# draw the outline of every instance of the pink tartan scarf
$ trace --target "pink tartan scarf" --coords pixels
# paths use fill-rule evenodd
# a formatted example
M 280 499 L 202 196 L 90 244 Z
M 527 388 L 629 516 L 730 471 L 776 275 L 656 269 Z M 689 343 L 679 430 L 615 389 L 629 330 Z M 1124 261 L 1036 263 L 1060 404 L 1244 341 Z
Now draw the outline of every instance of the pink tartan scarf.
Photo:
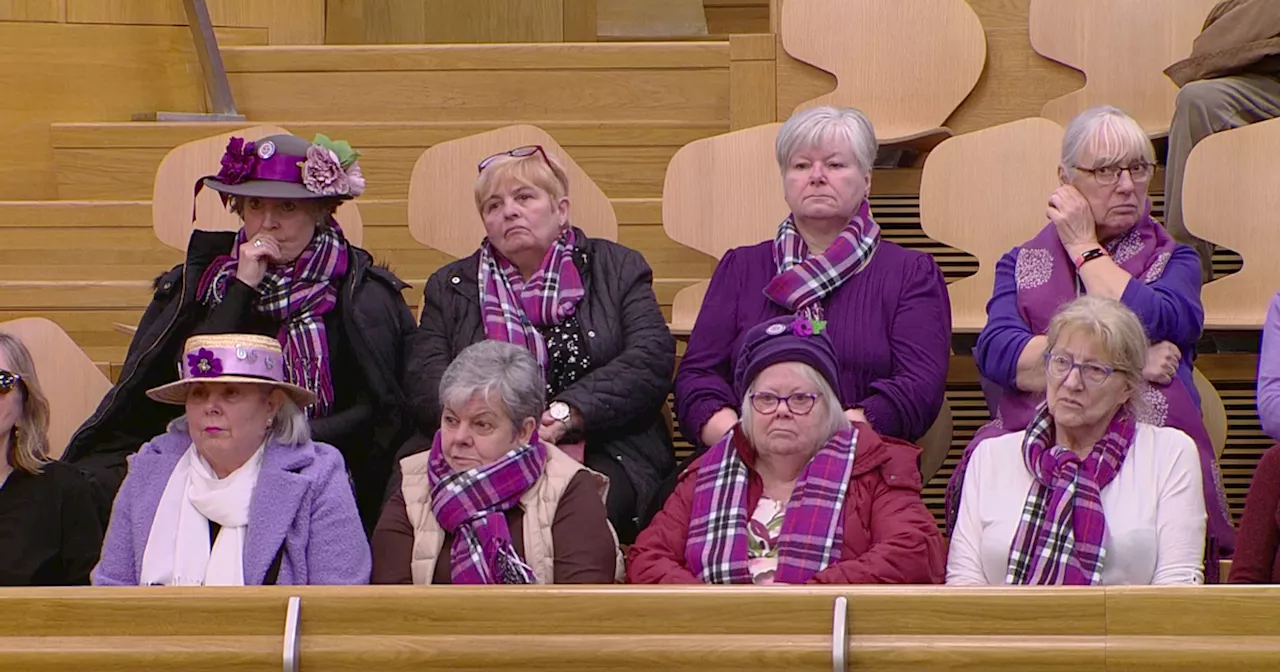
M 689 570 L 708 584 L 752 584 L 748 565 L 748 525 L 747 496 L 749 469 L 740 456 L 737 443 L 747 444 L 747 440 L 739 424 L 706 453 L 697 474 L 685 551 Z M 786 584 L 802 584 L 838 560 L 842 551 L 844 520 L 842 513 L 853 468 L 857 435 L 856 427 L 839 430 L 816 454 L 801 473 L 786 507 L 778 544 L 778 566 L 774 582 Z
M 482 301 L 482 310 L 487 338 L 520 345 L 533 354 L 545 371 L 549 364 L 545 341 L 537 328 L 559 324 L 572 315 L 585 293 L 581 277 L 573 259 L 577 236 L 575 228 L 567 228 L 546 252 L 540 268 L 525 282 L 514 265 L 499 253 L 487 239 L 481 246 L 478 283 Z
M 1105 553 L 1106 520 L 1100 493 L 1119 473 L 1135 435 L 1136 420 L 1128 408 L 1121 408 L 1113 417 L 1104 435 L 1084 460 L 1064 446 L 1056 445 L 1054 421 L 1045 404 L 1041 404 L 1032 423 L 1028 428 L 1022 444 L 1024 463 L 1034 478 L 1010 551 L 1007 585 L 1100 585 Z
M 823 320 L 821 300 L 834 291 L 843 283 L 867 267 L 880 244 L 880 229 L 872 217 L 868 202 L 865 198 L 858 211 L 829 247 L 820 255 L 810 256 L 809 251 L 794 222 L 794 215 L 790 215 L 780 224 L 774 243 L 773 250 L 777 273 L 764 288 L 764 295 L 778 305 L 812 320 Z
M 436 431 L 428 462 L 428 479 L 433 514 L 443 529 L 455 536 L 451 548 L 451 578 L 453 584 L 532 584 L 538 582 L 534 572 L 516 553 L 504 513 L 516 505 L 521 497 L 542 475 L 547 456 L 545 445 L 538 441 L 514 449 L 495 462 L 458 473 L 449 466 L 443 454 L 441 431 Z
M 348 245 L 337 222 L 330 218 L 326 226 L 320 227 L 300 256 L 292 265 L 270 266 L 257 290 L 258 296 L 253 305 L 253 311 L 282 322 L 277 338 L 284 350 L 287 381 L 315 392 L 318 400 L 307 411 L 310 417 L 325 417 L 331 413 L 334 396 L 327 331 L 323 316 L 337 306 L 339 282 L 348 269 Z M 202 276 L 196 295 L 206 304 L 214 307 L 223 301 L 229 283 L 237 274 L 239 249 L 248 239 L 242 227 L 230 254 L 217 257 Z

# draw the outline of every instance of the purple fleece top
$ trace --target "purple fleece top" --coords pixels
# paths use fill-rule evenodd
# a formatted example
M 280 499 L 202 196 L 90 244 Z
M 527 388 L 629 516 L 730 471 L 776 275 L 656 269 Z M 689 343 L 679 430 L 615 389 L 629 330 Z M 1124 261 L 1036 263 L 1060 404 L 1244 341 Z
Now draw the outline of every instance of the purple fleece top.
M 1197 253 L 1189 246 L 1178 244 L 1161 277 L 1151 284 L 1131 279 L 1121 297 L 1121 302 L 1136 313 L 1152 342 L 1171 341 L 1182 353 L 1177 375 L 1197 405 L 1201 402 L 1193 378 L 1195 345 L 1202 332 L 1204 314 L 1200 299 L 1200 263 Z M 987 306 L 988 320 L 977 341 L 974 354 L 978 368 L 985 379 L 1004 388 L 1016 388 L 1017 363 L 1022 350 L 1034 335 L 1018 311 L 1015 273 L 1017 252 L 1016 248 L 1001 258 L 996 267 L 994 293 Z
M 949 299 L 941 271 L 930 255 L 882 241 L 870 265 L 835 290 L 822 303 L 840 366 L 840 396 L 844 407 L 861 406 L 874 429 L 882 435 L 909 440 L 923 436 L 936 418 L 943 402 L 949 358 L 951 329 Z M 737 410 L 741 402 L 732 392 L 732 376 L 742 337 L 751 326 L 790 312 L 766 298 L 762 290 L 776 273 L 772 239 L 759 244 L 731 250 L 718 262 L 674 383 L 676 409 L 685 438 L 698 444 L 701 430 L 713 414 L 725 406 Z
M 243 560 L 245 585 L 261 585 L 282 543 L 285 549 L 276 585 L 361 585 L 369 583 L 371 556 L 342 457 L 335 447 L 311 441 L 297 446 L 283 446 L 271 441 L 264 452 L 264 462 L 252 496 Z M 136 586 L 139 582 L 143 555 L 160 499 L 176 464 L 192 443 L 187 432 L 171 432 L 155 437 L 129 458 L 128 473 L 116 497 L 100 560 L 91 575 L 93 585 Z

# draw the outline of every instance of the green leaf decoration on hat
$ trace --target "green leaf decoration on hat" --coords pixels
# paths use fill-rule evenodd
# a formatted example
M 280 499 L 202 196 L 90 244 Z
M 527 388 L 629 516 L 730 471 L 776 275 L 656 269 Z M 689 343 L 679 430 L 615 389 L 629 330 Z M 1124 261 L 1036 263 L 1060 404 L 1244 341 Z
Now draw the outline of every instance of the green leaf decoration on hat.
M 824 320 L 810 320 L 813 330 L 812 334 L 817 335 L 823 333 L 827 326 L 827 322 Z
M 345 170 L 349 168 L 360 157 L 360 153 L 353 148 L 347 141 L 334 141 L 323 134 L 317 133 L 312 143 L 323 147 L 333 152 L 338 158 L 341 167 Z

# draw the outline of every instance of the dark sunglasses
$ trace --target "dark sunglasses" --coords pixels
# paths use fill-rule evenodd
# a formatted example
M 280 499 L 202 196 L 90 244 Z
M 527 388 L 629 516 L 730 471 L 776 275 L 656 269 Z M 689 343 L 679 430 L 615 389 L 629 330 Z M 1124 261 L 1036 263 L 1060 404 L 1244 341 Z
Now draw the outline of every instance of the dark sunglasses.
M 535 154 L 540 154 L 549 167 L 552 165 L 544 149 L 541 145 L 524 146 L 489 156 L 483 160 L 478 165 L 478 172 L 482 172 L 497 159 L 508 156 L 519 158 L 531 156 Z
M 0 370 L 0 396 L 6 395 L 17 387 L 21 381 L 21 377 L 17 374 L 12 373 L 8 371 Z

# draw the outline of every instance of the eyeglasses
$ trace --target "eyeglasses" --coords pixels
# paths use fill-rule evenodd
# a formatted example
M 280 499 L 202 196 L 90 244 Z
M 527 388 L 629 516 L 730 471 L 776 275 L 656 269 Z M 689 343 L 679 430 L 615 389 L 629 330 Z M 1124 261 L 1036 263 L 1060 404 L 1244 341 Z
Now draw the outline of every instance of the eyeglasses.
M 1071 355 L 1057 354 L 1045 354 L 1046 373 L 1054 379 L 1065 380 L 1073 369 L 1079 369 L 1082 381 L 1087 385 L 1097 386 L 1103 384 L 1118 369 L 1094 363 L 1076 363 Z
M 1142 162 L 1129 166 L 1122 166 L 1114 165 L 1091 169 L 1077 166 L 1076 169 L 1089 174 L 1101 185 L 1107 186 L 1115 184 L 1119 179 L 1122 173 L 1127 171 L 1130 175 L 1131 180 L 1138 183 L 1148 182 L 1154 176 L 1154 165 L 1146 162 Z
M 21 381 L 21 376 L 8 371 L 0 370 L 0 396 L 6 395 L 17 387 Z
M 772 414 L 776 412 L 780 403 L 784 402 L 791 413 L 798 416 L 808 415 L 813 409 L 818 395 L 810 393 L 799 393 L 784 397 L 768 392 L 759 392 L 750 395 L 751 404 L 756 411 L 763 414 Z
M 544 161 L 550 166 L 552 165 L 544 149 L 541 145 L 524 146 L 489 156 L 483 160 L 478 165 L 478 172 L 482 173 L 485 169 L 496 160 L 500 158 L 509 156 L 519 158 L 531 156 L 535 154 L 541 154 Z

